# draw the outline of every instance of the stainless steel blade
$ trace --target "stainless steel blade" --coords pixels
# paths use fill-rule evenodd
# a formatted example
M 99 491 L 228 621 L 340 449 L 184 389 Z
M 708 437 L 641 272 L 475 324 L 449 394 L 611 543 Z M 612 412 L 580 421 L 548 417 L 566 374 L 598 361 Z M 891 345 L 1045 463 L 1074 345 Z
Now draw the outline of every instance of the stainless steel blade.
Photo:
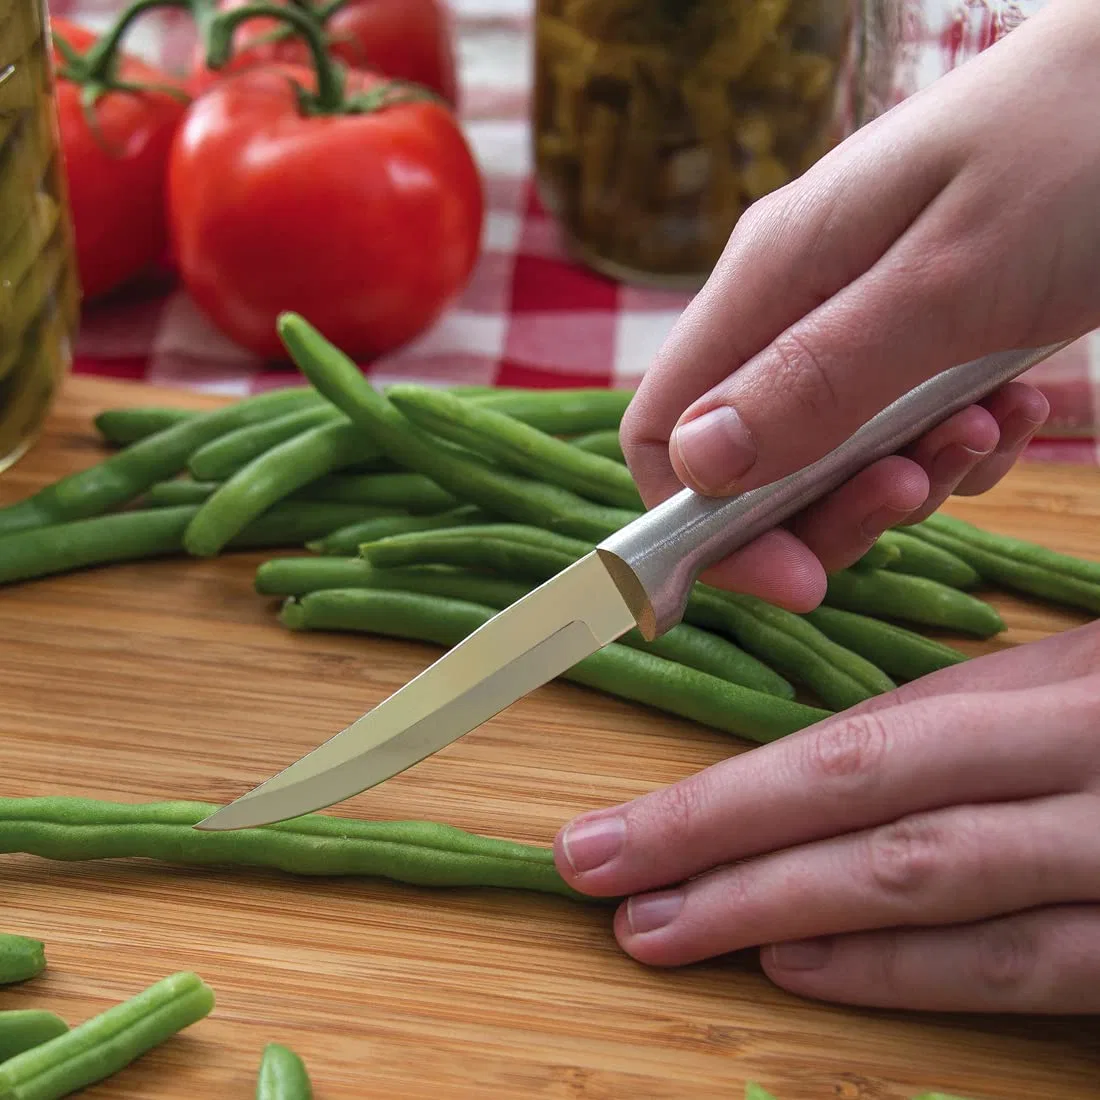
M 275 776 L 196 825 L 203 830 L 239 829 L 285 820 L 335 804 L 388 779 L 449 744 L 634 627 L 637 619 L 600 553 L 591 553 L 501 612 L 369 713 Z

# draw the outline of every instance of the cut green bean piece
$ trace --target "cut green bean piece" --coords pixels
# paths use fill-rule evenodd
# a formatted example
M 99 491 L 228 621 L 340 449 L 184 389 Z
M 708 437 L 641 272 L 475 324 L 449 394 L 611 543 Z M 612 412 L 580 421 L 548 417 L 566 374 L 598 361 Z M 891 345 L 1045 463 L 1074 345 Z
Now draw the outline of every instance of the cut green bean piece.
M 108 409 L 97 414 L 93 422 L 96 429 L 104 441 L 115 446 L 127 446 L 198 415 L 194 410 L 171 407 L 144 406 L 136 408 Z
M 305 1064 L 299 1055 L 282 1045 L 270 1042 L 264 1049 L 261 1059 L 257 1081 L 256 1100 L 311 1100 L 313 1094 L 311 1082 Z
M 637 517 L 635 513 L 594 504 L 568 490 L 506 472 L 473 455 L 466 455 L 416 427 L 366 381 L 357 366 L 303 319 L 295 314 L 282 314 L 279 320 L 279 334 L 291 357 L 316 388 L 343 411 L 389 457 L 411 471 L 421 473 L 463 501 L 522 523 L 543 526 L 579 537 L 599 540 Z
M 45 970 L 46 964 L 45 952 L 43 943 L 35 939 L 15 934 L 0 934 L 0 984 L 10 984 L 27 980 L 39 975 Z
M 571 445 L 585 451 L 605 457 L 625 464 L 625 458 L 622 448 L 618 430 L 604 430 L 580 435 L 569 440 Z
M 393 515 L 370 519 L 338 530 L 323 539 L 308 544 L 307 548 L 316 553 L 326 555 L 358 555 L 361 544 L 396 535 L 423 531 L 449 529 L 490 522 L 491 517 L 475 506 L 464 505 L 457 508 L 430 515 Z
M 830 712 L 753 690 L 618 643 L 613 643 L 586 657 L 562 674 L 562 678 L 759 743 L 772 741 L 828 717 Z M 281 615 L 284 625 L 297 630 L 337 630 L 361 632 L 432 643 L 446 647 L 454 646 L 494 616 L 496 610 L 479 604 L 411 593 L 366 589 L 322 590 L 287 602 Z
M 755 1082 L 750 1081 L 746 1083 L 744 1100 L 777 1100 L 774 1095 Z
M 913 681 L 938 670 L 966 661 L 966 655 L 955 649 L 891 623 L 827 606 L 821 606 L 807 614 L 806 618 L 832 640 L 872 661 L 892 677 L 901 681 Z
M 193 505 L 121 512 L 0 537 L 0 584 L 14 583 L 95 566 L 183 554 L 183 535 L 198 509 Z M 356 505 L 307 501 L 272 507 L 233 538 L 228 549 L 260 549 L 280 547 L 299 547 L 363 517 L 363 508 Z
M 26 1010 L 13 1010 L 0 1012 L 0 1063 L 66 1033 L 69 1029 L 67 1023 L 54 1013 L 44 1010 L 30 1009 Z
M 529 890 L 592 901 L 571 889 L 556 871 L 552 849 L 477 835 L 443 824 L 423 821 L 373 821 L 314 814 L 270 825 L 235 831 L 199 831 L 193 826 L 220 807 L 198 802 L 115 803 L 83 798 L 49 797 L 41 798 L 0 798 L 0 852 L 20 852 L 52 860 L 75 861 L 123 858 L 146 858 L 174 864 L 266 868 L 303 876 L 372 876 L 420 886 L 458 887 L 481 886 Z
M 79 1026 L 0 1064 L 0 1097 L 16 1100 L 56 1100 L 109 1077 L 155 1047 L 208 1015 L 215 1004 L 211 990 L 195 973 L 179 972 L 156 983 L 129 1000 L 115 1006 Z
M 404 385 L 391 387 L 386 398 L 411 420 L 429 433 L 440 436 L 514 472 L 565 488 L 592 501 L 626 509 L 641 510 L 644 506 L 630 472 L 621 463 L 582 450 L 503 414 L 423 386 Z
M 315 406 L 302 409 L 255 424 L 240 428 L 219 437 L 195 451 L 188 463 L 188 470 L 195 481 L 220 481 L 225 480 L 251 461 L 271 448 L 306 430 L 338 419 L 341 414 L 326 402 L 320 402 Z
M 0 535 L 103 514 L 112 508 L 132 501 L 152 485 L 180 472 L 195 449 L 224 432 L 317 399 L 316 395 L 282 391 L 276 391 L 239 401 L 229 406 L 193 417 L 146 438 L 112 455 L 103 462 L 50 484 L 30 498 L 0 509 Z
M 880 537 L 879 544 L 886 543 L 895 550 L 894 560 L 886 562 L 884 567 L 902 573 L 921 576 L 961 590 L 974 588 L 981 582 L 978 572 L 959 556 L 935 546 L 903 530 L 890 530 Z M 875 564 L 867 560 L 861 560 L 860 565 L 870 566 Z
M 900 550 L 885 539 L 885 535 L 880 537 L 858 561 L 858 565 L 879 568 L 884 568 L 901 558 Z
M 875 617 L 893 618 L 942 629 L 957 631 L 984 639 L 1003 631 L 1005 626 L 998 612 L 990 605 L 970 595 L 926 578 L 889 571 L 854 567 L 829 575 L 825 603 L 830 606 Z
M 1072 574 L 1055 569 L 1024 557 L 1017 557 L 991 551 L 985 545 L 973 540 L 958 538 L 938 528 L 922 528 L 913 528 L 919 539 L 967 560 L 985 580 L 995 583 L 1007 589 L 1035 596 L 1066 606 L 1079 608 L 1100 616 L 1100 583 L 1094 583 Z

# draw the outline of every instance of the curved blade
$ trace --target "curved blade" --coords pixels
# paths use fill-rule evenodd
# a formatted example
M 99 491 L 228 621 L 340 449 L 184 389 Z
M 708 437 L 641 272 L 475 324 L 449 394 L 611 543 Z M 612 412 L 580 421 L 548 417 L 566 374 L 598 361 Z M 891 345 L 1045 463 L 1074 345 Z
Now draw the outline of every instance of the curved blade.
M 635 618 L 599 555 L 593 552 L 501 612 L 370 712 L 279 774 L 194 826 L 204 830 L 227 830 L 268 824 L 325 808 L 383 782 L 454 741 L 637 625 Z

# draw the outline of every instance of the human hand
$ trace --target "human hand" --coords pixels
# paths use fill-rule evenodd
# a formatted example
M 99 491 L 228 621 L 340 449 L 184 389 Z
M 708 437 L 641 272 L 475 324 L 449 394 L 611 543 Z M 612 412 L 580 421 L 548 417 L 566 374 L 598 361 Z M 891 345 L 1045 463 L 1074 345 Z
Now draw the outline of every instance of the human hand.
M 866 1006 L 948 1011 L 1091 1013 L 1100 1011 L 1100 687 L 1100 622 L 941 671 L 791 736 L 725 761 L 673 786 L 570 822 L 554 842 L 557 868 L 573 887 L 592 896 L 628 897 L 615 914 L 615 935 L 628 954 L 647 964 L 675 966 L 746 948 L 761 947 L 762 963 L 772 981 L 803 996 Z
M 622 439 L 627 461 L 648 507 L 687 486 L 707 495 L 727 495 L 766 484 L 823 456 L 894 400 L 939 371 L 996 350 L 1046 344 L 1084 334 L 1100 324 L 1100 223 L 1095 214 L 1100 185 L 1100 136 L 1095 106 L 1100 100 L 1100 19 L 1091 0 L 1056 0 L 986 52 L 858 132 L 793 183 L 752 206 L 738 225 L 710 280 L 685 312 L 645 377 L 623 422 Z M 1046 400 L 1031 386 L 1016 381 L 935 429 L 904 453 L 873 465 L 783 529 L 769 533 L 703 577 L 800 612 L 814 608 L 824 594 L 825 574 L 855 562 L 885 528 L 925 518 L 949 495 L 983 493 L 1007 472 L 1048 412 Z

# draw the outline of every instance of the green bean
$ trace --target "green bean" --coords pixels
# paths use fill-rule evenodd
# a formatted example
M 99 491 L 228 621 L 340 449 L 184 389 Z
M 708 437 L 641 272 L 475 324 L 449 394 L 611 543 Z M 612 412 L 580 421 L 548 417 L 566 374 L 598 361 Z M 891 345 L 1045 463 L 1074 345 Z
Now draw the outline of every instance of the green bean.
M 217 489 L 220 483 L 216 482 L 199 482 L 184 477 L 155 483 L 140 497 L 140 504 L 146 508 L 176 507 L 190 505 L 199 505 L 210 497 Z
M 919 531 L 919 538 L 932 546 L 943 549 L 964 558 L 977 569 L 983 578 L 996 583 L 1005 588 L 1033 595 L 1067 606 L 1080 608 L 1100 615 L 1100 585 L 1029 562 L 988 551 L 984 548 L 933 529 Z
M 685 622 L 726 635 L 773 672 L 773 692 L 786 696 L 791 688 L 781 677 L 793 679 L 812 689 L 828 707 L 842 709 L 896 687 L 887 675 L 870 662 L 836 644 L 801 617 L 753 598 L 697 584 L 687 604 Z M 517 526 L 500 525 L 500 536 L 494 537 L 490 527 L 397 536 L 364 546 L 361 553 L 378 568 L 432 564 L 488 569 L 534 581 L 547 580 L 593 549 L 589 544 Z M 523 543 L 515 532 L 525 532 L 531 541 Z
M 0 1063 L 65 1033 L 69 1030 L 67 1023 L 54 1013 L 43 1010 L 30 1009 L 26 1010 L 12 1010 L 0 1012 Z
M 854 567 L 829 574 L 825 603 L 830 606 L 871 616 L 893 618 L 938 628 L 957 631 L 986 639 L 1004 630 L 1005 626 L 998 612 L 990 605 L 968 594 L 926 578 L 889 571 Z
M 828 717 L 830 712 L 747 688 L 619 643 L 611 643 L 572 666 L 562 678 L 759 743 L 772 741 Z M 405 592 L 364 589 L 321 590 L 287 602 L 281 615 L 284 625 L 296 630 L 347 630 L 433 643 L 447 648 L 457 644 L 497 613 L 484 605 Z
M 641 510 L 644 506 L 630 472 L 620 463 L 582 450 L 503 414 L 426 387 L 406 385 L 391 387 L 386 398 L 413 422 L 428 432 L 455 443 L 508 470 L 565 488 L 596 502 L 626 509 Z
M 263 1052 L 257 1081 L 256 1100 L 311 1100 L 313 1094 L 311 1082 L 304 1062 L 298 1055 L 286 1047 L 275 1043 L 268 1043 Z
M 111 508 L 135 499 L 150 486 L 179 472 L 195 449 L 216 436 L 234 428 L 301 405 L 308 395 L 295 392 L 274 391 L 237 402 L 232 405 L 185 420 L 112 455 L 103 462 L 50 484 L 31 497 L 0 509 L 0 535 L 103 514 Z
M 190 457 L 187 468 L 196 481 L 222 481 L 274 446 L 310 428 L 334 421 L 340 414 L 325 401 L 305 408 L 255 424 L 245 426 L 220 436 L 196 450 Z
M 45 952 L 43 943 L 35 939 L 19 935 L 0 933 L 0 984 L 10 984 L 23 981 L 41 974 L 46 968 Z
M 193 505 L 121 512 L 0 537 L 0 584 L 13 583 L 106 564 L 183 554 L 183 535 L 198 509 Z M 273 507 L 235 536 L 229 545 L 233 550 L 299 546 L 339 528 L 362 516 L 363 508 L 353 505 L 305 501 Z
M 776 1100 L 775 1096 L 756 1083 L 751 1081 L 747 1081 L 745 1087 L 744 1100 Z
M 1096 585 L 1100 585 L 1100 562 L 1080 558 L 1057 552 L 1035 543 L 983 530 L 973 525 L 942 513 L 936 513 L 909 530 L 916 535 L 934 531 L 949 535 L 990 553 L 1000 555 L 1069 576 Z
M 307 548 L 317 553 L 327 555 L 357 555 L 362 544 L 394 535 L 422 531 L 457 528 L 468 525 L 486 523 L 491 517 L 474 506 L 464 505 L 454 509 L 430 515 L 393 515 L 370 519 L 338 530 L 318 541 L 307 544 Z
M 466 601 L 501 611 L 530 592 L 532 585 L 460 570 L 441 568 L 378 569 L 359 558 L 287 558 L 266 562 L 256 572 L 255 587 L 260 594 L 298 596 L 321 590 L 363 588 L 406 592 Z M 680 624 L 650 643 L 634 629 L 619 639 L 622 644 L 710 674 L 724 680 L 783 698 L 794 698 L 793 688 L 775 673 L 725 639 L 688 624 Z
M 480 886 L 531 890 L 591 901 L 572 890 L 558 874 L 551 849 L 475 835 L 444 824 L 421 821 L 371 821 L 312 814 L 271 825 L 235 831 L 200 831 L 192 827 L 220 807 L 197 802 L 115 803 L 83 798 L 47 797 L 43 798 L 0 798 L 0 852 L 29 854 L 53 860 L 76 861 L 122 858 L 147 858 L 173 864 L 267 868 L 303 876 L 373 876 L 413 885 L 459 887 Z
M 900 550 L 888 541 L 884 541 L 884 536 L 881 536 L 859 560 L 858 564 L 862 566 L 881 568 L 887 567 L 901 557 Z
M 896 551 L 894 560 L 886 563 L 885 567 L 901 573 L 921 576 L 958 589 L 968 589 L 976 587 L 980 581 L 979 574 L 965 561 L 958 556 L 922 540 L 902 530 L 893 530 L 885 533 L 879 541 L 880 546 L 884 541 Z M 876 563 L 861 559 L 860 565 L 870 566 Z
M 411 471 L 421 473 L 462 500 L 479 506 L 493 514 L 591 539 L 601 539 L 636 517 L 633 513 L 597 505 L 565 489 L 511 474 L 439 441 L 408 421 L 388 400 L 372 388 L 355 364 L 296 314 L 282 314 L 279 320 L 279 334 L 291 357 L 316 388 L 343 411 L 389 457 Z
M 872 661 L 893 677 L 902 681 L 912 681 L 945 667 L 966 661 L 966 655 L 941 643 L 887 622 L 826 606 L 820 606 L 807 614 L 806 618 L 832 640 Z
M 100 412 L 94 419 L 94 426 L 104 441 L 117 446 L 129 445 L 183 421 L 192 419 L 198 414 L 192 410 L 172 407 L 144 406 L 136 408 L 111 409 Z
M 619 432 L 616 428 L 583 434 L 569 440 L 571 445 L 585 451 L 611 459 L 618 462 L 626 462 L 621 445 Z
M 69 1031 L 0 1064 L 0 1097 L 12 1100 L 57 1100 L 111 1076 L 174 1035 L 208 1015 L 215 1003 L 211 989 L 194 973 L 182 972 L 168 976 L 134 996 Z
M 408 513 L 434 515 L 459 507 L 459 502 L 451 495 L 425 476 L 415 473 L 400 472 L 356 475 L 328 475 L 312 482 L 299 492 L 310 499 L 361 504 L 389 508 L 399 508 Z

